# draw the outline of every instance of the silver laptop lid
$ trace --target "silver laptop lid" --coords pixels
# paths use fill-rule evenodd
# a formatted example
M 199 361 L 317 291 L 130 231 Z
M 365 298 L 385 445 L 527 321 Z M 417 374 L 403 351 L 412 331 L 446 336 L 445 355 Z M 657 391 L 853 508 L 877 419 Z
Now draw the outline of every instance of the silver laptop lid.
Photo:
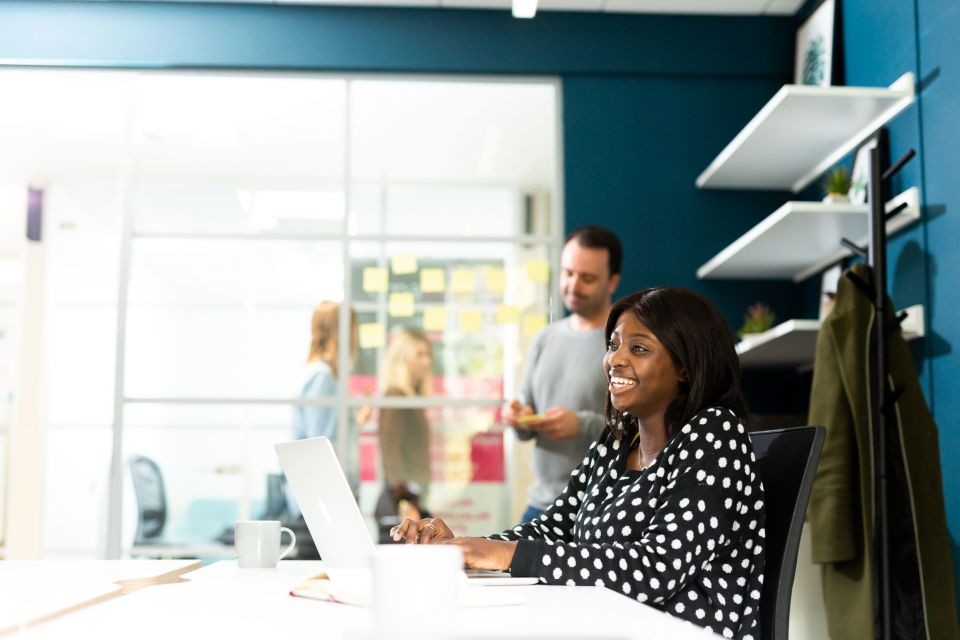
M 307 439 L 274 444 L 282 468 L 293 491 L 308 528 L 326 568 L 361 569 L 369 567 L 369 558 L 374 546 L 372 539 L 329 439 L 324 437 Z

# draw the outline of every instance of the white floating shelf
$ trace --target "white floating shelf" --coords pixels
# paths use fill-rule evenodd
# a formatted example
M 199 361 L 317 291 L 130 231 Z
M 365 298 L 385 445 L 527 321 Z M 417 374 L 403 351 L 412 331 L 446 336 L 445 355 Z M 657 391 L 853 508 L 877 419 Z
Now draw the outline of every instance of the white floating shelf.
M 790 279 L 797 283 L 852 253 L 840 244 L 840 238 L 847 238 L 861 246 L 867 246 L 869 227 L 869 205 L 831 204 L 816 202 L 792 201 L 786 203 L 723 250 L 696 271 L 699 279 Z M 885 210 L 890 211 L 905 202 L 908 206 L 887 222 L 887 234 L 891 235 L 905 226 L 919 219 L 919 188 L 911 187 L 888 202 Z
M 801 320 L 793 319 L 780 324 L 762 333 L 750 336 L 736 345 L 742 367 L 798 367 L 811 363 L 815 353 L 816 338 L 820 325 L 820 320 Z
M 915 76 L 908 72 L 887 88 L 839 87 L 819 87 L 803 85 L 784 85 L 727 146 L 696 180 L 697 187 L 799 191 L 843 157 L 882 126 L 915 101 Z
M 801 367 L 812 365 L 815 357 L 817 333 L 820 327 L 820 320 L 793 319 L 780 324 L 763 333 L 752 335 L 738 343 L 736 347 L 743 368 Z M 922 305 L 914 305 L 904 310 L 909 314 L 901 326 L 905 340 L 910 340 L 922 337 L 924 333 L 924 309 Z

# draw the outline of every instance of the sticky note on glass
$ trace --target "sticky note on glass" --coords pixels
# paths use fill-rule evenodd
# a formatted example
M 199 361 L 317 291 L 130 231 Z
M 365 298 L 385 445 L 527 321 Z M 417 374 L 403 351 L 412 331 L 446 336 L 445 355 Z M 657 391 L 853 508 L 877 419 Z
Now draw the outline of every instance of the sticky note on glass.
M 475 292 L 476 284 L 476 275 L 474 269 L 455 269 L 452 273 L 452 280 L 451 287 L 454 294 L 465 294 Z
M 533 336 L 545 327 L 547 323 L 547 319 L 545 315 L 529 315 L 524 317 L 523 322 L 523 335 L 528 338 Z
M 423 312 L 423 329 L 426 331 L 446 331 L 446 310 L 441 307 L 426 307 Z
M 535 282 L 549 282 L 550 270 L 549 262 L 545 260 L 531 260 L 526 262 L 526 272 L 529 280 Z
M 386 291 L 388 282 L 388 274 L 386 269 L 381 267 L 367 267 L 363 269 L 362 283 L 364 292 L 379 292 Z
M 359 343 L 361 348 L 368 349 L 381 348 L 385 343 L 385 330 L 383 325 L 379 323 L 366 323 L 359 325 Z
M 514 324 L 518 322 L 519 315 L 518 308 L 513 305 L 499 305 L 496 314 L 496 320 L 498 324 Z
M 416 256 L 412 254 L 405 254 L 403 255 L 394 256 L 391 261 L 391 269 L 393 273 L 399 275 L 415 273 L 417 271 L 418 265 Z
M 463 332 L 475 332 L 480 330 L 482 326 L 482 319 L 481 312 L 477 311 L 462 311 L 459 315 L 459 329 Z
M 388 312 L 391 317 L 410 317 L 414 315 L 414 297 L 412 293 L 390 293 L 388 303 Z
M 505 289 L 505 271 L 501 268 L 489 267 L 484 270 L 484 281 L 486 289 L 490 292 L 495 293 L 503 293 Z
M 420 271 L 420 284 L 422 293 L 443 293 L 445 290 L 445 271 L 441 268 L 425 268 Z

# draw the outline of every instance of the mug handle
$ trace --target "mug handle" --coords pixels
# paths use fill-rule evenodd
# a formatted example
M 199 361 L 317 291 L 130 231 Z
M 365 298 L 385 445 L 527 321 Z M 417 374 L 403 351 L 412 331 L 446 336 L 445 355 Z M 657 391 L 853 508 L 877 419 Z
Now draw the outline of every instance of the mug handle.
M 290 542 L 279 555 L 278 560 L 282 559 L 286 556 L 292 551 L 296 544 L 296 536 L 294 532 L 290 529 L 286 527 L 281 527 L 281 537 L 284 532 L 289 534 L 291 539 Z

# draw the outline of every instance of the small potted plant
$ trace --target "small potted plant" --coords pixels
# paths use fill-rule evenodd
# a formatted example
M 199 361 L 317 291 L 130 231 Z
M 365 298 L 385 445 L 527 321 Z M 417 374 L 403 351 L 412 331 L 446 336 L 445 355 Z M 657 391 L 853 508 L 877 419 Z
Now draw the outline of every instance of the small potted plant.
M 765 304 L 758 302 L 749 307 L 744 317 L 744 325 L 739 329 L 738 334 L 742 339 L 746 339 L 752 334 L 762 333 L 773 327 L 775 315 Z
M 822 202 L 829 203 L 846 203 L 850 201 L 849 197 L 849 193 L 851 185 L 851 179 L 848 171 L 845 166 L 837 166 L 828 174 L 824 183 L 824 187 L 826 194 Z

